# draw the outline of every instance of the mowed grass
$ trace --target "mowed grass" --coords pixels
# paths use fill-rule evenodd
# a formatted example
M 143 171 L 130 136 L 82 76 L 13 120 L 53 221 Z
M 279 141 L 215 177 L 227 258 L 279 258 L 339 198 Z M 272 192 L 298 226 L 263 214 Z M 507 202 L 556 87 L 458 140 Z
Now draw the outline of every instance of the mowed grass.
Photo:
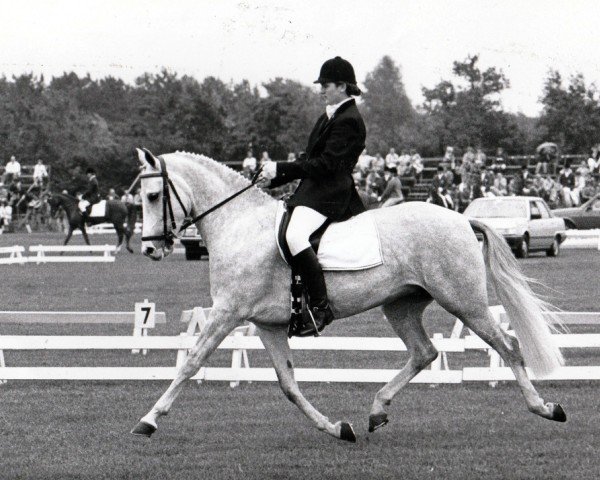
M 292 403 L 287 401 L 275 383 L 243 384 L 233 391 L 226 382 L 189 383 L 152 439 L 133 437 L 127 432 L 167 388 L 168 382 L 11 382 L 0 386 L 0 479 L 33 478 L 79 479 L 302 478 L 458 478 L 597 478 L 600 464 L 596 450 L 600 423 L 598 385 L 592 382 L 541 382 L 537 384 L 545 399 L 562 403 L 569 417 L 567 424 L 552 423 L 529 413 L 514 381 L 491 388 L 484 383 L 440 386 L 408 385 L 389 406 L 390 424 L 373 434 L 367 434 L 368 411 L 379 384 L 300 384 L 307 398 L 330 419 L 352 422 L 359 437 L 356 445 L 338 441 L 316 430 Z M 178 321 L 181 309 L 210 305 L 208 261 L 186 262 L 180 253 L 156 264 L 139 255 L 139 237 L 135 256 L 123 252 L 114 264 L 86 264 L 1 266 L 0 310 L 70 310 L 85 311 L 132 310 L 135 302 L 147 298 L 167 313 L 168 325 L 159 325 L 153 334 L 176 335 L 186 327 Z M 564 310 L 599 311 L 597 273 L 600 267 L 599 252 L 569 250 L 556 259 L 537 256 L 520 262 L 526 272 L 551 288 L 536 288 Z M 7 365 L 174 365 L 175 352 L 150 352 L 145 358 L 120 351 L 47 353 L 7 352 Z M 296 366 L 319 366 L 400 368 L 406 357 L 394 354 L 356 354 L 296 352 Z M 333 324 L 326 332 L 331 335 L 393 336 L 378 309 Z M 121 326 L 42 326 L 0 325 L 0 332 L 15 334 L 129 334 L 131 329 Z M 56 234 L 0 235 L 0 245 L 58 244 L 62 237 Z M 454 321 L 434 304 L 426 312 L 425 326 L 429 332 L 449 333 Z M 483 365 L 486 356 L 469 354 L 469 358 L 449 359 L 458 367 L 463 360 Z M 230 357 L 224 352 L 217 352 L 210 365 L 226 365 Z M 265 356 L 255 351 L 250 358 L 253 365 L 268 365 Z M 113 235 L 92 236 L 93 243 L 114 243 Z M 588 357 L 580 360 L 597 364 L 597 359 Z

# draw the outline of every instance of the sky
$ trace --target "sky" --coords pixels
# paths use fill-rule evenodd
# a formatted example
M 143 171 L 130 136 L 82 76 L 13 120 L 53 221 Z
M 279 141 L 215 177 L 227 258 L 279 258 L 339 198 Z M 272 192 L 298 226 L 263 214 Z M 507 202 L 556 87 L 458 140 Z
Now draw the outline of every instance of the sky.
M 550 0 L 452 0 L 397 0 L 300 1 L 296 0 L 118 0 L 0 0 L 0 73 L 8 77 L 25 73 L 43 74 L 46 80 L 67 71 L 99 78 L 111 75 L 131 83 L 143 72 L 157 73 L 162 68 L 201 79 L 211 76 L 236 83 L 247 78 L 254 86 L 278 77 L 293 79 L 308 85 L 316 79 L 321 63 L 339 54 L 353 63 L 359 85 L 386 54 L 400 67 L 407 94 L 415 106 L 422 103 L 421 87 L 433 88 L 441 79 L 452 79 L 452 63 L 478 53 L 480 68 L 497 67 L 508 77 L 512 87 L 501 96 L 503 107 L 509 111 L 534 116 L 542 110 L 539 101 L 549 70 L 558 70 L 567 81 L 571 75 L 582 73 L 587 83 L 600 83 L 600 57 L 595 49 L 600 38 L 600 2 L 591 0 L 554 1 Z

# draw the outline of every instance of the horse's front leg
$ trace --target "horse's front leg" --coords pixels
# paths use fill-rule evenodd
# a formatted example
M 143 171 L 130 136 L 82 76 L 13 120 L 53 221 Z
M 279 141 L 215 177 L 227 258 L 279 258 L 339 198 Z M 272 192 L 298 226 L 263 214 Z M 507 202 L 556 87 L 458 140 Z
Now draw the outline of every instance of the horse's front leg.
M 213 307 L 206 326 L 201 332 L 196 343 L 189 353 L 185 362 L 178 371 L 176 377 L 165 392 L 151 409 L 132 430 L 131 434 L 150 436 L 157 428 L 157 421 L 160 416 L 168 415 L 173 403 L 183 388 L 184 382 L 195 375 L 208 358 L 233 329 L 242 322 L 238 319 L 231 315 L 220 312 Z
M 328 418 L 323 415 L 311 405 L 301 392 L 295 379 L 294 375 L 291 351 L 289 347 L 287 336 L 287 328 L 273 330 L 269 330 L 258 328 L 258 333 L 272 362 L 277 374 L 280 385 L 282 390 L 288 399 L 294 403 L 316 426 L 320 430 L 324 431 L 337 438 L 352 442 L 356 442 L 356 437 L 351 425 L 345 422 L 331 423 Z

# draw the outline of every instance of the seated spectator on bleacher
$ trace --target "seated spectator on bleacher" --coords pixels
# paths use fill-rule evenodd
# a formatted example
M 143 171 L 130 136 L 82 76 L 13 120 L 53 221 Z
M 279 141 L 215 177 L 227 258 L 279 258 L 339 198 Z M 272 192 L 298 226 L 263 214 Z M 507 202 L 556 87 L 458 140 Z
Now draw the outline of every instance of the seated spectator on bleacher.
M 382 175 L 384 171 L 385 167 L 385 160 L 379 152 L 377 152 L 375 158 L 371 165 L 372 169 L 377 171 Z
M 592 198 L 598 193 L 598 185 L 596 180 L 590 175 L 586 179 L 585 184 L 580 193 L 581 199 L 581 203 L 585 203 Z
M 106 199 L 107 200 L 116 200 L 117 198 L 117 194 L 114 188 L 110 188 L 107 194 Z
M 491 168 L 493 172 L 501 171 L 504 172 L 506 168 L 507 164 L 507 157 L 502 147 L 498 147 L 497 150 L 496 155 L 493 160 Z
M 600 146 L 596 146 L 591 149 L 590 157 L 587 160 L 587 164 L 589 169 L 592 176 L 597 179 L 600 175 Z
M 366 147 L 360 155 L 357 162 L 357 166 L 361 171 L 365 179 L 371 169 L 374 158 L 367 153 Z
M 19 179 L 21 175 L 21 167 L 20 163 L 16 159 L 14 154 L 7 163 L 5 167 L 5 171 L 3 177 L 2 182 L 4 185 L 8 185 Z
M 378 197 L 378 201 L 382 203 L 381 207 L 387 207 L 395 205 L 404 201 L 404 196 L 402 190 L 402 184 L 397 174 L 397 170 L 395 167 L 385 168 L 384 176 L 385 184 L 385 188 L 381 195 Z
M 33 171 L 33 182 L 42 186 L 46 184 L 48 178 L 48 174 L 46 166 L 43 163 L 41 159 L 38 159 Z
M 422 179 L 422 173 L 424 169 L 424 166 L 422 158 L 419 153 L 412 149 L 411 154 L 410 166 L 404 175 L 409 176 L 414 176 L 417 183 L 421 183 Z
M 509 183 L 509 193 L 512 195 L 518 195 L 516 196 L 526 195 L 524 196 L 530 195 L 531 185 L 533 180 L 527 166 L 523 165 L 518 173 L 516 173 Z
M 565 167 L 560 172 L 558 181 L 561 188 L 561 199 L 564 207 L 572 207 L 573 204 L 578 205 L 578 201 L 573 194 L 573 191 L 575 187 L 575 176 L 572 170 L 570 165 L 567 163 Z
M 0 201 L 0 234 L 2 234 L 5 228 L 9 226 L 12 220 L 12 207 L 8 203 L 7 198 L 2 198 Z
M 468 184 L 464 182 L 461 182 L 456 189 L 454 197 L 455 208 L 459 213 L 463 213 L 466 208 L 469 204 L 471 200 L 471 190 Z
M 292 162 L 296 161 L 296 154 L 293 152 L 289 152 L 288 155 L 287 160 L 288 162 Z
M 251 178 L 256 171 L 257 167 L 257 159 L 253 155 L 251 150 L 248 150 L 247 155 L 244 159 L 242 163 L 242 174 L 247 178 Z
M 558 201 L 559 184 L 552 178 L 550 174 L 540 175 L 542 174 L 536 174 L 534 181 L 534 187 L 537 187 L 537 182 L 540 177 L 542 179 L 541 194 L 540 196 L 552 207 L 556 206 Z
M 385 186 L 385 182 L 383 177 L 378 170 L 371 170 L 366 178 L 366 193 L 370 196 L 379 197 L 383 193 Z
M 460 167 L 458 168 L 460 176 L 462 181 L 468 181 L 471 174 L 476 172 L 475 153 L 472 147 L 468 146 L 466 151 L 462 157 Z
M 450 189 L 453 185 L 447 183 L 447 178 L 444 171 L 444 166 L 438 164 L 437 173 L 432 180 L 427 201 L 434 204 L 453 209 L 454 207 L 453 201 L 450 194 Z
M 456 163 L 456 159 L 454 153 L 454 148 L 451 146 L 447 146 L 444 155 L 442 159 L 442 163 L 448 164 L 450 169 L 454 171 L 457 167 Z
M 386 168 L 395 168 L 397 169 L 399 161 L 399 157 L 394 148 L 390 148 L 389 152 L 386 156 L 385 159 L 385 164 Z
M 508 186 L 507 179 L 500 170 L 495 174 L 493 182 L 490 188 L 491 195 L 499 196 L 508 196 Z
M 408 151 L 403 149 L 399 158 L 398 163 L 397 170 L 400 177 L 409 175 L 411 164 L 411 156 Z
M 480 167 L 480 168 L 487 167 L 487 157 L 485 153 L 483 151 L 481 147 L 476 148 L 474 163 Z

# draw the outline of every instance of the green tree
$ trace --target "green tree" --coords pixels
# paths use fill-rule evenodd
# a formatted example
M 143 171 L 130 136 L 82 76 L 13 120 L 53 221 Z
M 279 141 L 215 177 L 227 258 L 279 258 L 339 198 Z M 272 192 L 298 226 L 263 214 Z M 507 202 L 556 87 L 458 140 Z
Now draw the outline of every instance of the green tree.
M 586 86 L 583 74 L 577 74 L 571 77 L 568 86 L 563 85 L 563 79 L 558 71 L 550 71 L 544 85 L 541 101 L 544 107 L 538 123 L 543 137 L 538 140 L 549 140 L 554 141 L 560 145 L 563 152 L 568 153 L 580 153 L 599 142 L 600 138 L 600 110 L 599 93 L 595 85 Z
M 422 89 L 425 100 L 423 107 L 436 129 L 438 141 L 438 151 L 441 152 L 446 145 L 456 145 L 462 148 L 478 145 L 489 150 L 501 146 L 509 150 L 519 149 L 512 140 L 517 130 L 517 122 L 502 110 L 498 94 L 510 86 L 508 79 L 494 67 L 483 70 L 478 67 L 479 56 L 468 56 L 464 62 L 453 62 L 453 74 L 458 78 L 455 82 L 444 80 L 431 89 L 426 88 Z
M 369 150 L 385 153 L 390 147 L 396 147 L 413 143 L 413 138 L 416 113 L 406 94 L 399 67 L 393 61 L 389 56 L 384 56 L 373 71 L 367 74 L 364 84 L 366 90 L 362 96 L 362 109 L 368 130 L 368 136 L 367 141 Z

